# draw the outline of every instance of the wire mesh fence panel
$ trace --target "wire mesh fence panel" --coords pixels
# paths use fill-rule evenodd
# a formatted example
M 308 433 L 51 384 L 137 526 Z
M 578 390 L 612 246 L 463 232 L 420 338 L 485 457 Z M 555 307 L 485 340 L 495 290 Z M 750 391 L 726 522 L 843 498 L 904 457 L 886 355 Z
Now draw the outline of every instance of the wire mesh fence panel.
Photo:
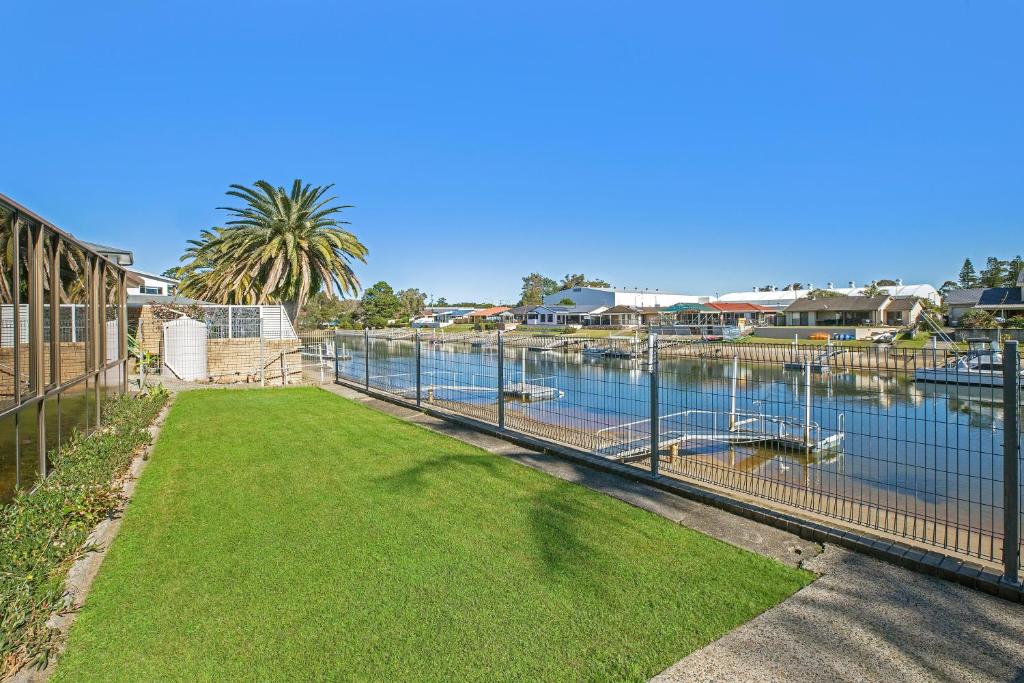
M 658 338 L 653 359 L 647 337 L 623 335 L 592 340 L 570 335 L 501 334 L 492 333 L 422 334 L 418 348 L 413 333 L 337 333 L 337 377 L 399 396 L 495 424 L 503 417 L 505 428 L 642 468 L 652 468 L 652 433 L 657 435 L 658 472 L 821 520 L 834 520 L 887 536 L 993 562 L 1001 561 L 1004 530 L 1003 473 L 1004 410 L 997 349 L 897 348 L 888 345 L 732 344 Z M 651 372 L 656 369 L 657 388 L 652 398 Z

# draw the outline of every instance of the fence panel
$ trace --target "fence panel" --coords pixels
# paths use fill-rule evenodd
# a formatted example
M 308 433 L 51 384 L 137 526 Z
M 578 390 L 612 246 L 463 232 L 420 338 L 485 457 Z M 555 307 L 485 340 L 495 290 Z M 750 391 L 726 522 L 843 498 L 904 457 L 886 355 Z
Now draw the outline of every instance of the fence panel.
M 884 345 L 706 343 L 673 338 L 659 338 L 653 358 L 646 337 L 624 336 L 599 339 L 506 333 L 501 336 L 503 382 L 499 387 L 497 333 L 422 334 L 418 366 L 413 333 L 336 334 L 338 376 L 415 403 L 418 376 L 422 402 L 498 425 L 500 400 L 505 428 L 739 496 L 820 521 L 832 520 L 888 537 L 996 564 L 1003 561 L 1005 526 L 1012 528 L 1004 496 L 1019 488 L 1014 480 L 1004 491 L 1004 404 L 996 356 L 971 358 L 943 348 L 896 348 Z M 652 360 L 656 362 L 657 387 L 651 385 Z M 652 463 L 652 439 L 657 439 L 657 459 Z

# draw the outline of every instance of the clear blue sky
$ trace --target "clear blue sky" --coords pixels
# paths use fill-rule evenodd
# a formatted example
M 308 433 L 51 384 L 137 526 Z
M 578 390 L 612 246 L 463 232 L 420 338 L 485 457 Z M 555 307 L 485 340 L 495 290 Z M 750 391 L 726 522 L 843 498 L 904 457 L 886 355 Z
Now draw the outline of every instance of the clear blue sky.
M 0 190 L 87 239 L 131 247 L 141 268 L 158 271 L 175 264 L 186 239 L 219 222 L 227 184 L 254 181 L 335 183 L 357 234 L 370 248 L 369 264 L 358 271 L 365 286 L 381 279 L 455 299 L 514 300 L 523 274 L 585 272 L 616 284 L 702 293 L 748 288 L 755 284 L 899 277 L 938 284 L 958 271 L 962 258 L 1024 253 L 1024 4 L 1004 1 L 908 2 L 363 2 L 190 2 L 54 3 L 5 3 Z

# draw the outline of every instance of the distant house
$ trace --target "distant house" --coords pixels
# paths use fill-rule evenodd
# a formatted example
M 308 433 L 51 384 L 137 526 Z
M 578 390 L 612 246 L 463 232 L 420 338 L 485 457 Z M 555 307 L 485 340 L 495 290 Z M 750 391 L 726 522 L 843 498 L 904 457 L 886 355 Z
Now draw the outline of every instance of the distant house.
M 593 321 L 597 315 L 609 308 L 602 305 L 541 305 L 533 308 L 527 313 L 526 325 L 555 326 L 581 326 L 595 324 Z
M 514 317 L 510 311 L 510 307 L 500 306 L 474 310 L 465 316 L 471 323 L 488 322 L 499 322 L 512 321 Z
M 1015 285 L 1011 287 L 958 289 L 949 291 L 945 299 L 948 309 L 948 317 L 950 325 L 956 325 L 963 314 L 971 310 L 985 310 L 998 317 L 1006 318 L 1024 314 L 1024 271 L 1018 277 Z
M 608 327 L 621 327 L 626 328 L 639 326 L 642 322 L 643 309 L 634 306 L 626 305 L 618 305 L 607 309 L 597 315 L 593 324 Z
M 709 307 L 720 313 L 720 325 L 734 325 L 749 326 L 769 324 L 774 321 L 776 310 L 770 307 L 758 304 L 739 302 L 729 302 L 716 301 L 707 303 Z
M 136 287 L 127 288 L 127 295 L 145 295 L 172 296 L 176 294 L 179 286 L 179 280 L 159 275 L 149 273 L 133 269 L 128 269 L 142 280 L 142 284 Z
M 527 305 L 509 308 L 509 312 L 512 316 L 514 321 L 526 325 L 528 313 L 535 307 Z
M 811 298 L 805 297 L 796 300 L 785 309 L 785 317 L 788 325 L 803 326 L 899 326 L 913 324 L 922 310 L 920 302 L 910 297 L 898 298 L 884 295 L 875 297 L 857 296 L 846 296 Z

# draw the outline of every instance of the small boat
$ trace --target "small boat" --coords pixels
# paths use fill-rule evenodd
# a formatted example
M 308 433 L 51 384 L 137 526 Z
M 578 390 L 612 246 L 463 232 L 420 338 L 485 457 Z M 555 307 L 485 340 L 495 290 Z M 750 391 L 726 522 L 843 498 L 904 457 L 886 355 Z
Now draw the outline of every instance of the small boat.
M 915 381 L 986 387 L 1002 387 L 1004 383 L 1002 354 L 998 347 L 998 343 L 985 339 L 968 339 L 968 352 L 953 359 L 943 367 L 933 368 L 924 368 L 915 370 Z M 1024 384 L 1024 371 L 1021 371 L 1018 382 Z
M 582 350 L 582 355 L 590 357 L 603 357 L 606 353 L 606 349 L 602 347 L 598 347 L 584 346 Z

